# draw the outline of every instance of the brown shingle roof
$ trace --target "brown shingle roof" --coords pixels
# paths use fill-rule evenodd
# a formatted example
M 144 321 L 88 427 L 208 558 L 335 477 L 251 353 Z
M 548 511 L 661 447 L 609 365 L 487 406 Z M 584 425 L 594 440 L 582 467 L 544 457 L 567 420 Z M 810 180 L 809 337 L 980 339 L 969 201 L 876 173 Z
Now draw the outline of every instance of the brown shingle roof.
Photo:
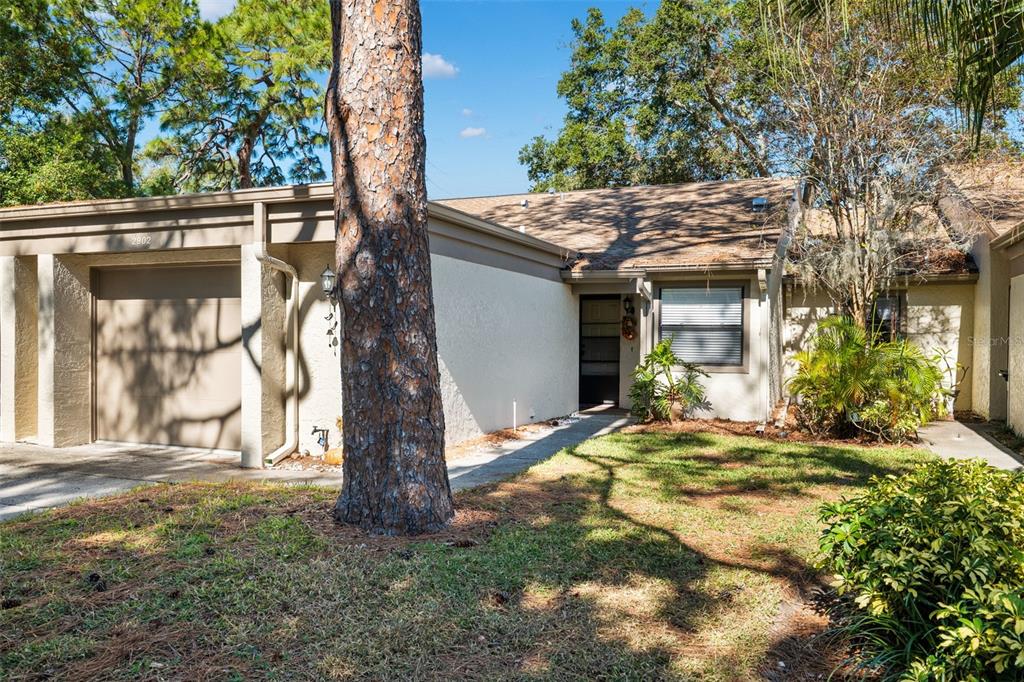
M 1024 163 L 1015 163 L 1005 162 L 980 165 L 964 166 L 948 169 L 947 173 L 976 211 L 986 220 L 996 235 L 1001 235 L 1024 223 Z
M 582 253 L 573 269 L 592 270 L 656 267 L 712 267 L 716 265 L 760 264 L 771 260 L 779 228 L 765 225 L 773 211 L 783 209 L 795 183 L 790 179 L 756 179 L 738 181 L 695 183 L 442 200 L 437 202 L 515 229 L 523 228 L 528 234 Z M 769 200 L 768 212 L 753 212 L 751 201 L 760 196 Z

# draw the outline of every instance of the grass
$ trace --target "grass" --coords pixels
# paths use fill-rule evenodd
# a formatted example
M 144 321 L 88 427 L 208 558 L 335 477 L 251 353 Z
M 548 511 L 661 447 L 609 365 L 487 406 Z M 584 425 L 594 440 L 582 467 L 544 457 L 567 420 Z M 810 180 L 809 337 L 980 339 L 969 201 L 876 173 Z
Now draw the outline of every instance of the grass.
M 817 543 L 816 505 L 865 484 L 870 476 L 903 471 L 928 456 L 909 449 L 832 448 L 709 434 L 631 432 L 586 441 L 510 481 L 457 495 L 458 516 L 451 532 L 418 540 L 370 538 L 328 520 L 334 492 L 314 488 L 197 484 L 149 487 L 0 525 L 0 677 L 4 679 L 425 679 L 756 679 L 770 673 L 800 628 L 792 606 L 817 578 L 807 565 Z

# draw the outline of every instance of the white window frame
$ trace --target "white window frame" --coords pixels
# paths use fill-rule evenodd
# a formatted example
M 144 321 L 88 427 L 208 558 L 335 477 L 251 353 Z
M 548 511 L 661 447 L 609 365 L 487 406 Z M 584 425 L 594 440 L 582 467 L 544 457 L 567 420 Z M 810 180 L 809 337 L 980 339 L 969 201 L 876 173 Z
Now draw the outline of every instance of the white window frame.
M 665 329 L 662 323 L 663 317 L 662 303 L 664 290 L 681 289 L 699 289 L 703 290 L 720 288 L 729 289 L 738 289 L 740 293 L 741 316 L 738 328 L 740 335 L 740 360 L 738 364 L 696 363 L 710 373 L 734 373 L 747 372 L 749 357 L 748 341 L 749 335 L 747 327 L 749 318 L 748 301 L 747 293 L 750 285 L 745 281 L 717 281 L 713 283 L 667 283 L 657 287 L 657 313 L 655 321 L 657 340 L 659 341 L 671 335 L 672 331 Z M 726 328 L 735 328 L 735 325 L 730 325 Z

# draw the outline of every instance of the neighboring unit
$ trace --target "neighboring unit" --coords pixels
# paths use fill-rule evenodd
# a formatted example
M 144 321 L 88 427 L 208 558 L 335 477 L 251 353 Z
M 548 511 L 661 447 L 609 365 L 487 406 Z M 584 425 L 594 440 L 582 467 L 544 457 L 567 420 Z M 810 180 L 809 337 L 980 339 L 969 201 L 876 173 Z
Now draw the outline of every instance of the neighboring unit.
M 989 419 L 1004 420 L 1018 434 L 1024 435 L 1024 163 L 990 164 L 953 175 L 968 211 L 958 217 L 964 221 L 974 220 L 983 227 L 974 255 L 982 267 L 977 296 L 977 316 L 973 340 L 976 362 L 989 366 L 988 376 L 975 383 L 975 394 L 989 392 L 992 397 L 988 405 L 977 405 L 974 410 Z
M 321 451 L 314 429 L 326 429 L 329 447 L 340 445 L 339 310 L 324 296 L 319 281 L 323 269 L 334 264 L 333 196 L 329 184 L 171 197 L 118 200 L 0 209 L 0 441 L 28 440 L 55 448 L 103 440 L 240 450 L 243 466 L 257 467 L 286 441 L 298 439 L 298 450 Z M 437 204 L 430 204 L 429 228 L 441 374 L 448 443 L 458 442 L 511 425 L 515 410 L 520 421 L 557 417 L 577 410 L 578 302 L 561 278 L 561 268 L 575 256 L 566 249 Z M 296 269 L 299 290 L 293 296 L 291 279 L 268 266 L 268 255 Z M 297 363 L 293 329 L 299 330 Z

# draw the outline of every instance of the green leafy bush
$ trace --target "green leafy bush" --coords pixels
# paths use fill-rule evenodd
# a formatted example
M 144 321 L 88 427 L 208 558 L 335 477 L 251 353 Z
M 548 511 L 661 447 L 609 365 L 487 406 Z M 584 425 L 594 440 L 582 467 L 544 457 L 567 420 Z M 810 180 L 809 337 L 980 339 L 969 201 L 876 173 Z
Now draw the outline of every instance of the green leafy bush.
M 633 383 L 628 394 L 632 403 L 632 414 L 642 421 L 671 421 L 677 416 L 688 416 L 694 408 L 707 405 L 705 390 L 699 379 L 709 376 L 699 366 L 679 360 L 671 349 L 671 339 L 664 339 L 656 345 L 633 372 Z
M 943 373 L 936 359 L 926 357 L 918 347 L 903 339 L 886 342 L 880 341 L 845 317 L 830 317 L 820 323 L 808 349 L 795 355 L 799 370 L 789 382 L 790 391 L 799 396 L 798 412 L 802 425 L 816 435 L 843 436 L 859 433 L 890 442 L 903 442 L 916 436 L 917 427 L 943 412 L 946 392 L 942 385 Z
M 821 520 L 827 525 L 820 539 L 823 566 L 835 573 L 840 595 L 848 595 L 853 613 L 844 627 L 857 638 L 884 679 L 927 680 L 979 680 L 1024 679 L 1024 474 L 997 470 L 977 460 L 965 462 L 938 461 L 921 466 L 908 475 L 878 479 L 861 495 L 822 508 Z

